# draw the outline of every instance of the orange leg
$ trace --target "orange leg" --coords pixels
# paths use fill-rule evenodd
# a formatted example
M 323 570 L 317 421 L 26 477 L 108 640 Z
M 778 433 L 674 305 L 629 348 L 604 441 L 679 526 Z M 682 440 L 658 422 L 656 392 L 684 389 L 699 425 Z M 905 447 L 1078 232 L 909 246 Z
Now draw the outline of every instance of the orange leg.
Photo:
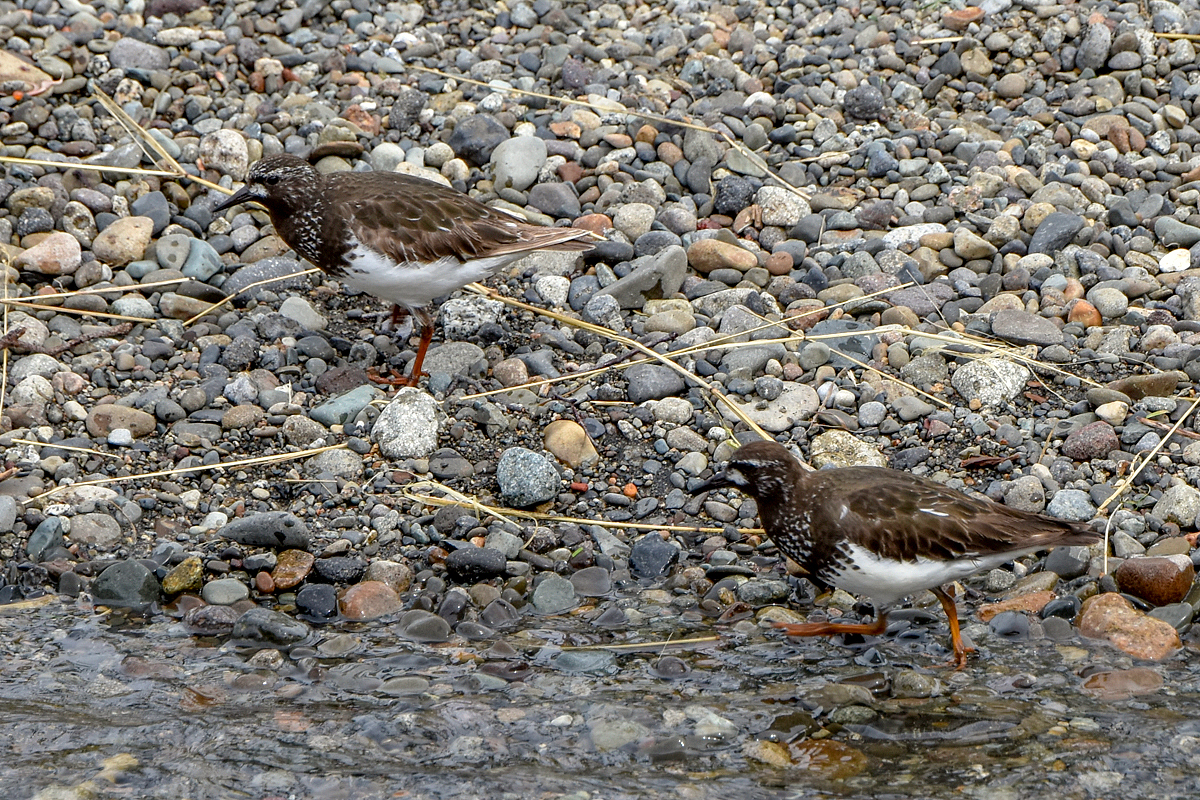
M 426 352 L 432 340 L 434 331 L 433 320 L 428 314 L 423 311 L 413 312 L 414 320 L 421 325 L 420 340 L 416 356 L 412 362 L 413 366 L 408 376 L 400 376 L 393 370 L 392 377 L 384 377 L 377 374 L 373 368 L 367 372 L 371 382 L 398 387 L 417 385 L 422 374 L 421 369 Z M 393 327 L 397 326 L 408 311 L 398 305 L 394 305 L 391 314 Z
M 876 619 L 870 623 L 840 623 L 836 622 L 800 623 L 775 623 L 774 627 L 782 631 L 788 636 L 824 636 L 842 634 L 858 634 L 870 636 L 880 636 L 886 631 L 886 612 L 877 612 Z
M 941 587 L 936 587 L 931 590 L 939 600 L 947 616 L 951 633 L 952 645 L 954 652 L 954 659 L 953 664 L 957 670 L 966 667 L 968 650 L 964 645 L 962 641 L 956 605 L 954 599 Z

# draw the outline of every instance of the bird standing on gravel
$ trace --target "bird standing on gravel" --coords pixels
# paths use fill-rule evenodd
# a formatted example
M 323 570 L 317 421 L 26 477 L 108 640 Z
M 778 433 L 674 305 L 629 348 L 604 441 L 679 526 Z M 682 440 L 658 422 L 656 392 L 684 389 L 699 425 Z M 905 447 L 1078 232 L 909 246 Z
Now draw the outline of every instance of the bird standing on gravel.
M 972 498 L 939 483 L 896 470 L 873 467 L 853 467 L 806 472 L 781 444 L 759 440 L 738 448 L 723 471 L 705 483 L 700 491 L 733 485 L 755 498 L 764 529 L 779 550 L 803 567 L 816 584 L 870 597 L 876 604 L 876 621 L 865 624 L 829 622 L 775 625 L 791 636 L 846 634 L 880 635 L 885 631 L 888 607 L 906 596 L 927 589 L 935 593 L 948 617 L 956 666 L 965 667 L 967 650 L 962 642 L 955 602 L 942 585 L 998 566 L 1021 555 L 1061 545 L 1090 545 L 1101 537 L 1083 524 L 1010 508 L 985 499 Z
M 279 236 L 293 249 L 326 273 L 353 288 L 392 302 L 394 321 L 404 309 L 421 325 L 421 341 L 408 378 L 394 381 L 397 385 L 416 385 L 433 332 L 433 319 L 426 307 L 436 298 L 494 274 L 501 268 L 536 250 L 584 252 L 593 246 L 583 229 L 543 227 L 520 221 L 451 188 L 413 176 L 389 172 L 340 172 L 322 176 L 311 164 L 293 155 L 281 154 L 264 157 L 252 166 L 245 185 L 214 208 L 215 213 L 249 201 L 265 207 Z

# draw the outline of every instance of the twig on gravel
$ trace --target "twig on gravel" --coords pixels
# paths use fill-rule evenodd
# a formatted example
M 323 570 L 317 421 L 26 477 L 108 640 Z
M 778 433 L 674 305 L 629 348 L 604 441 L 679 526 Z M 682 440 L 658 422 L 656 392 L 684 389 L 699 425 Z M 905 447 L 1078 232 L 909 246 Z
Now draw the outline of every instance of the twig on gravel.
M 129 332 L 133 327 L 132 323 L 127 322 L 108 328 L 86 333 L 53 347 L 47 347 L 19 341 L 26 330 L 22 325 L 9 330 L 0 337 L 0 346 L 7 350 L 12 349 L 28 353 L 37 353 L 56 356 L 80 344 L 106 337 L 123 335 Z
M 543 521 L 593 525 L 601 527 L 640 530 L 660 530 L 674 532 L 693 532 L 721 534 L 727 532 L 723 527 L 674 525 L 589 519 L 517 509 L 495 507 L 483 503 L 476 498 L 462 493 L 436 481 L 428 480 L 412 483 L 402 488 L 399 494 L 406 499 L 434 506 L 464 506 L 474 509 L 477 513 L 511 521 L 511 517 Z M 444 492 L 446 496 L 440 497 L 415 491 L 426 489 Z M 763 529 L 738 529 L 741 534 L 761 534 Z
M 284 462 L 317 455 L 332 450 L 348 448 L 346 442 L 333 445 L 306 450 L 262 456 L 212 464 L 203 464 L 190 467 L 166 469 L 146 473 L 95 479 L 61 485 L 30 498 L 31 503 L 61 492 L 83 486 L 101 485 L 212 470 L 222 470 Z M 44 444 L 42 446 L 50 447 L 56 445 Z
M 1157 445 L 1145 453 L 1141 462 L 1136 469 L 1131 471 L 1097 509 L 1097 515 L 1104 515 L 1108 506 L 1121 497 L 1129 488 L 1137 477 L 1151 462 L 1168 442 L 1173 435 L 1177 433 L 1184 423 L 1196 410 L 1200 403 L 1200 395 L 1197 395 L 1186 412 L 1171 427 L 1168 433 L 1160 439 Z M 1112 518 L 1110 514 L 1104 530 L 1104 574 L 1108 573 L 1109 532 Z
M 241 294 L 256 287 L 291 278 L 321 272 L 319 268 L 314 267 L 299 272 L 263 279 L 252 283 L 231 294 L 188 319 L 184 321 L 183 326 L 188 327 L 209 313 L 231 301 Z
M 145 318 L 81 309 L 73 309 L 28 302 L 21 300 L 11 300 L 4 303 L 6 308 L 10 306 L 21 309 L 44 310 L 54 311 L 58 314 L 64 314 L 95 318 L 122 320 L 129 323 L 148 324 L 158 323 L 158 319 Z
M 122 455 L 115 453 L 108 453 L 90 448 L 67 445 L 59 443 L 49 443 L 20 438 L 11 440 L 17 444 L 24 444 L 39 447 L 49 447 L 86 454 L 97 457 L 123 459 Z
M 718 399 L 755 432 L 764 439 L 772 438 L 739 407 L 726 397 L 723 393 L 670 359 L 635 340 L 615 333 L 608 328 L 537 307 L 502 295 L 493 289 L 477 284 L 470 284 L 468 288 L 511 306 L 549 317 L 565 324 L 587 330 L 641 352 L 683 376 L 686 381 L 691 381 Z

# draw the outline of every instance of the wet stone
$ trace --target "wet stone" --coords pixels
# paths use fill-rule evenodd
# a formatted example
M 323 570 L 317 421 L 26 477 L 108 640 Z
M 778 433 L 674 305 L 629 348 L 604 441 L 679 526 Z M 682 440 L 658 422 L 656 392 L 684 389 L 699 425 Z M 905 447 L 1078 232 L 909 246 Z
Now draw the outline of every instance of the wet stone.
M 570 576 L 570 580 L 577 594 L 586 597 L 606 596 L 612 589 L 611 575 L 608 570 L 598 566 L 583 568 Z
M 327 619 L 333 617 L 338 611 L 338 601 L 336 589 L 332 585 L 326 584 L 306 584 L 296 594 L 296 605 L 300 612 L 315 619 Z
M 294 588 L 307 578 L 311 571 L 315 562 L 315 556 L 302 550 L 290 549 L 280 553 L 276 565 L 270 574 L 277 590 L 285 590 Z
M 201 595 L 205 601 L 211 605 L 231 605 L 249 597 L 249 588 L 240 580 L 233 578 L 226 578 L 208 582 L 203 588 Z
M 416 641 L 429 642 L 441 642 L 446 641 L 450 638 L 451 630 L 449 623 L 438 615 L 419 610 L 413 610 L 404 613 L 398 622 L 398 626 L 405 636 Z
M 539 581 L 532 594 L 532 603 L 539 613 L 550 615 L 561 614 L 578 605 L 578 599 L 572 582 L 558 575 L 550 574 Z
M 229 606 L 200 605 L 190 609 L 186 613 L 183 620 L 188 629 L 196 635 L 207 636 L 227 636 L 232 633 L 235 625 L 240 616 L 238 611 Z
M 1126 559 L 1116 569 L 1114 576 L 1121 591 L 1143 599 L 1155 606 L 1164 606 L 1183 601 L 1191 588 L 1195 575 L 1191 559 L 1183 555 L 1153 556 Z
M 504 553 L 496 549 L 467 546 L 454 551 L 446 558 L 446 568 L 451 579 L 461 583 L 470 583 L 503 575 L 506 569 L 507 561 Z
M 399 597 L 387 584 L 376 581 L 365 581 L 349 587 L 344 591 L 338 601 L 338 606 L 344 618 L 358 621 L 374 619 L 398 612 L 403 607 Z
M 159 600 L 161 592 L 161 586 L 152 572 L 139 561 L 130 560 L 119 562 L 107 568 L 92 582 L 91 591 L 97 603 L 120 607 L 141 608 Z
M 656 577 L 664 574 L 679 556 L 678 548 L 662 539 L 662 537 L 654 533 L 650 533 L 637 540 L 630 549 L 629 560 L 631 570 L 640 577 Z
M 353 583 L 362 578 L 367 566 L 365 562 L 359 558 L 331 556 L 317 559 L 314 563 L 314 576 L 319 579 L 330 583 L 341 584 Z
M 237 620 L 231 633 L 234 639 L 273 645 L 289 645 L 297 643 L 307 638 L 310 631 L 306 624 L 285 614 L 260 607 L 255 607 L 244 612 Z

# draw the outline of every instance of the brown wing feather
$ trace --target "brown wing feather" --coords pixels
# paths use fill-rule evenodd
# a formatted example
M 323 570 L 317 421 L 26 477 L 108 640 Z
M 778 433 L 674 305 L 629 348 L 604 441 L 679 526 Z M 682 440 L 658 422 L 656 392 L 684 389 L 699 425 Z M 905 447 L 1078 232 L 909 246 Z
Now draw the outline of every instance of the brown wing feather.
M 328 178 L 330 188 L 352 179 L 346 198 L 334 204 L 334 217 L 351 220 L 352 231 L 363 244 L 401 262 L 412 261 L 432 262 L 447 257 L 467 259 L 510 254 L 541 249 L 579 250 L 590 249 L 591 243 L 572 241 L 588 234 L 580 229 L 540 227 L 519 221 L 448 187 L 416 177 L 395 173 L 338 173 Z
M 913 560 L 920 556 L 931 558 L 958 558 L 980 554 L 1031 551 L 1067 544 L 1091 544 L 1100 537 L 1085 526 L 1003 506 L 986 499 L 970 497 L 931 480 L 886 469 L 858 467 L 816 472 L 806 477 L 806 492 L 822 501 L 814 514 L 814 525 L 834 525 L 842 534 L 887 558 Z

